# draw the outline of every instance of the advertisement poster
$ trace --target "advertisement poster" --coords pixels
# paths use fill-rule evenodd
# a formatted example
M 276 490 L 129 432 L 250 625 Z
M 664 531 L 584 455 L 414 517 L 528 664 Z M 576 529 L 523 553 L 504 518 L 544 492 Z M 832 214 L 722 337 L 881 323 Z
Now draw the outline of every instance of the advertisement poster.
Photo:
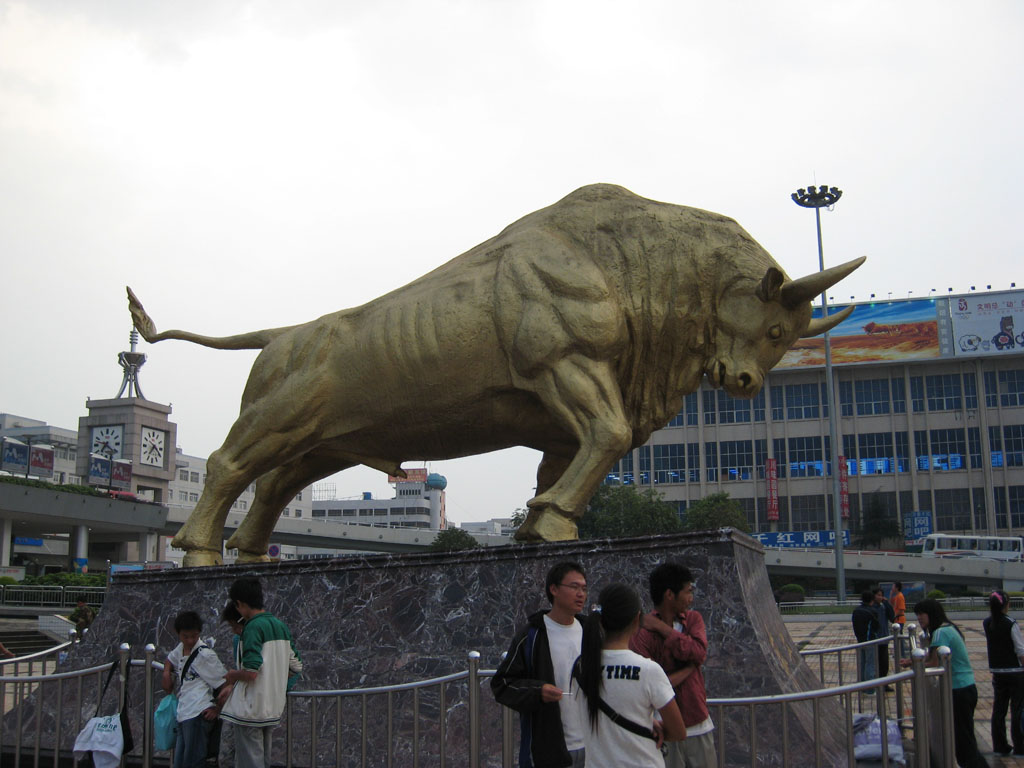
M 930 511 L 916 511 L 903 514 L 903 525 L 905 541 L 906 545 L 921 545 L 924 538 L 932 533 L 932 516 Z
M 940 349 L 936 305 L 931 299 L 883 301 L 855 305 L 853 313 L 830 333 L 833 365 L 878 362 L 893 362 L 940 357 Z M 777 365 L 778 369 L 825 366 L 824 336 L 798 340 Z M 829 315 L 842 310 L 846 305 L 829 306 Z M 815 307 L 814 317 L 821 317 L 821 307 Z
M 88 485 L 92 485 L 107 486 L 110 481 L 110 460 L 105 457 L 95 454 L 90 454 L 89 461 Z
M 1024 293 L 1018 292 L 955 297 L 950 300 L 950 311 L 954 341 L 954 352 L 956 356 L 996 355 L 1019 352 L 1024 348 Z
M 54 451 L 52 447 L 48 446 L 31 446 L 30 451 L 30 467 L 29 471 L 31 475 L 42 478 L 52 478 L 54 465 Z
M 131 486 L 132 472 L 132 465 L 130 461 L 124 460 L 115 460 L 113 467 L 113 475 L 111 483 L 111 487 L 121 490 L 130 490 Z
M 1 470 L 17 475 L 24 476 L 28 473 L 29 454 L 28 445 L 8 439 L 3 441 Z

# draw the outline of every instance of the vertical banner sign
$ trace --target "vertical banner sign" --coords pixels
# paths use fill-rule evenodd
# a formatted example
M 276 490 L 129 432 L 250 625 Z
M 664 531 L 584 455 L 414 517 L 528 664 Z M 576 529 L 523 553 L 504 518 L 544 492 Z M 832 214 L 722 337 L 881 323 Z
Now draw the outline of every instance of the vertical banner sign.
M 30 450 L 29 469 L 29 474 L 42 478 L 52 478 L 54 465 L 54 450 L 48 446 L 31 446 Z
M 90 454 L 89 461 L 89 465 L 88 484 L 93 485 L 107 486 L 110 481 L 111 462 L 108 458 L 95 454 Z
M 130 491 L 131 487 L 132 471 L 132 465 L 130 461 L 124 460 L 114 460 L 112 471 L 113 474 L 111 483 L 112 487 L 121 490 Z
M 8 439 L 3 441 L 2 465 L 0 465 L 0 469 L 13 474 L 23 476 L 27 474 L 29 462 L 29 450 L 28 445 Z
M 766 461 L 767 501 L 767 521 L 779 521 L 779 505 L 778 488 L 777 465 L 776 459 L 769 457 Z
M 848 477 L 848 467 L 844 456 L 838 456 L 839 468 L 840 503 L 841 507 L 841 517 L 845 520 L 849 519 L 849 500 Z

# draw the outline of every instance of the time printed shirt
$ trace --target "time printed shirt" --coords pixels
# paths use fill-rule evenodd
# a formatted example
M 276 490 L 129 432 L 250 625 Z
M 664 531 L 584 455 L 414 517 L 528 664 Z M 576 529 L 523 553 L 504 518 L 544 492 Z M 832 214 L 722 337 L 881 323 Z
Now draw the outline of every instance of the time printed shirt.
M 611 708 L 624 717 L 642 725 L 652 724 L 658 711 L 674 700 L 675 694 L 666 674 L 659 664 L 630 650 L 603 650 L 602 655 L 601 695 Z M 616 724 L 603 713 L 599 713 L 596 730 L 591 728 L 585 696 L 574 681 L 571 691 L 579 708 L 581 721 L 584 727 L 587 768 L 664 768 L 664 759 L 654 740 L 637 735 Z

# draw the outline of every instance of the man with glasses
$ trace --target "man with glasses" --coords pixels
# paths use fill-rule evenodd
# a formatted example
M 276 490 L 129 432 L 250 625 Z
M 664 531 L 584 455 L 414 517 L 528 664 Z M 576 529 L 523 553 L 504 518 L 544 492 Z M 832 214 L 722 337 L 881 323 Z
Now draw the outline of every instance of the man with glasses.
M 577 708 L 569 696 L 571 669 L 581 650 L 582 625 L 578 617 L 586 605 L 587 585 L 584 569 L 576 562 L 561 562 L 548 571 L 544 592 L 552 608 L 534 613 L 515 636 L 507 653 L 491 681 L 492 692 L 498 702 L 519 712 L 521 717 L 520 768 L 582 768 L 584 761 L 583 725 Z
M 654 569 L 649 578 L 650 595 L 656 609 L 641 617 L 641 626 L 630 642 L 631 650 L 660 664 L 665 671 L 676 693 L 676 701 L 686 726 L 686 739 L 667 743 L 665 768 L 713 768 L 717 763 L 712 721 L 706 702 L 706 690 L 701 668 L 706 659 L 708 644 L 705 623 L 701 614 L 692 609 L 695 585 L 690 569 L 678 563 L 666 562 Z

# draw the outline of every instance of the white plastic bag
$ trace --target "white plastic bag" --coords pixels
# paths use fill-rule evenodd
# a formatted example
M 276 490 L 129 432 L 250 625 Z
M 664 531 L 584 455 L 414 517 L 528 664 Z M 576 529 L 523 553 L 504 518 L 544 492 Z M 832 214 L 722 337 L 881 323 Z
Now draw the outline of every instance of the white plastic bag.
M 98 768 L 116 768 L 120 761 L 124 744 L 124 739 L 119 714 L 91 718 L 76 738 L 74 746 L 74 755 L 76 760 L 81 760 L 91 753 L 94 765 Z
M 881 726 L 879 718 L 872 714 L 855 714 L 853 719 L 854 755 L 857 760 L 880 760 L 882 756 Z M 886 719 L 886 726 L 889 760 L 896 763 L 905 764 L 905 760 L 900 729 L 897 721 Z

